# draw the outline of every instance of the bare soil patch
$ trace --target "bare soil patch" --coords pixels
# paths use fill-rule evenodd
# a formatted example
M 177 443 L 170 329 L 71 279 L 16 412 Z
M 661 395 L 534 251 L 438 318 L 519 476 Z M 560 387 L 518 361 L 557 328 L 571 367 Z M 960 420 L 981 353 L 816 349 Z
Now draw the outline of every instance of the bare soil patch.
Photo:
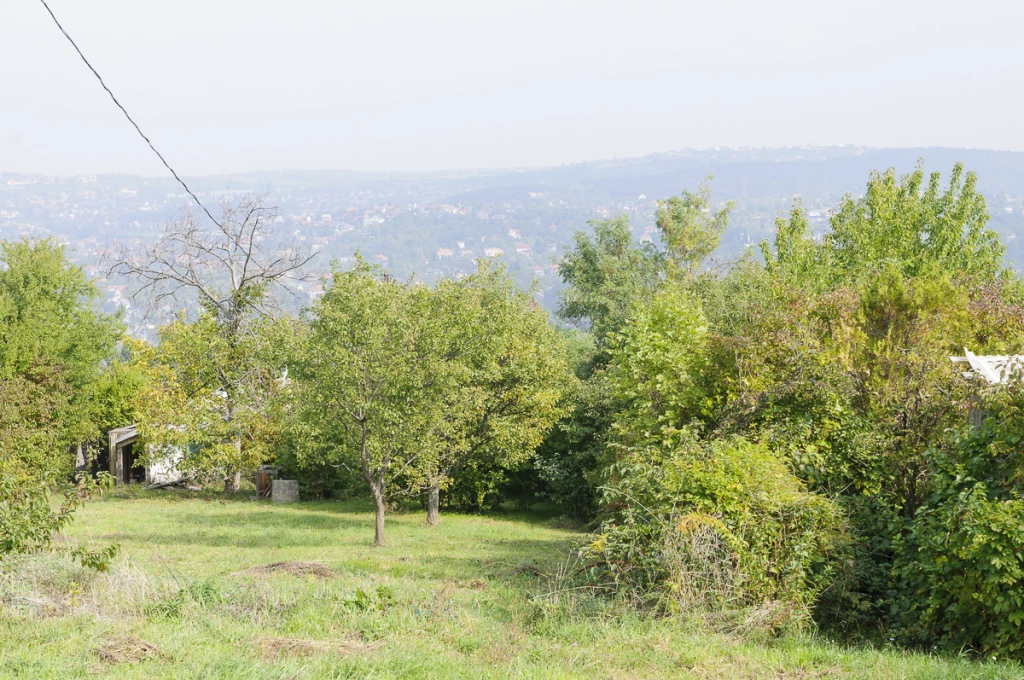
M 164 659 L 168 658 L 158 646 L 145 640 L 126 636 L 117 638 L 109 641 L 100 646 L 95 650 L 101 660 L 111 664 L 133 663 L 151 659 Z
M 331 641 L 311 640 L 296 638 L 287 638 L 270 637 L 256 639 L 255 645 L 261 656 L 271 659 L 279 658 L 283 656 L 299 656 L 334 655 L 343 656 L 368 650 L 372 645 L 359 641 Z
M 331 568 L 319 562 L 293 561 L 285 561 L 255 566 L 237 573 L 261 575 L 270 575 L 280 573 L 284 573 L 302 577 L 330 578 L 333 574 Z

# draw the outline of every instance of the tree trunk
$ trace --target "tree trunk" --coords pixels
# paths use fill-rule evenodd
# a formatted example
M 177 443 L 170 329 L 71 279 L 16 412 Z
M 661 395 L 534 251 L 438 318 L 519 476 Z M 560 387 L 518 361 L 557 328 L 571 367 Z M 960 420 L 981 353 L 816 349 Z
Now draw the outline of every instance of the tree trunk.
M 225 477 L 224 482 L 224 489 L 225 493 L 236 493 L 239 491 L 241 483 L 241 471 L 236 471 L 233 473 Z
M 374 546 L 381 547 L 385 545 L 384 528 L 385 504 L 382 485 L 375 485 L 373 489 L 373 495 L 375 503 L 375 537 Z
M 427 523 L 429 527 L 436 527 L 439 523 L 439 483 L 435 482 L 431 482 L 428 490 L 427 507 Z

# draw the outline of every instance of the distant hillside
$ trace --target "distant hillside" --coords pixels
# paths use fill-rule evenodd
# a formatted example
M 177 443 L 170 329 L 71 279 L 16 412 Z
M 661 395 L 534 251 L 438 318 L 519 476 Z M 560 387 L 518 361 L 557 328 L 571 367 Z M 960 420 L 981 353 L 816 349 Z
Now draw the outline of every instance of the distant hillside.
M 721 260 L 734 259 L 774 234 L 776 218 L 787 213 L 798 195 L 815 232 L 828 229 L 828 215 L 846 193 L 862 194 L 870 172 L 893 167 L 906 174 L 923 158 L 926 169 L 947 175 L 958 160 L 977 173 L 992 218 L 990 224 L 1007 246 L 1007 262 L 1024 267 L 1024 153 L 948 148 L 876 149 L 847 146 L 816 148 L 681 150 L 638 158 L 596 161 L 546 168 L 407 173 L 292 170 L 187 178 L 191 186 L 209 206 L 236 199 L 239 193 L 256 192 L 279 210 L 279 228 L 299 243 L 317 251 L 316 268 L 323 274 L 333 260 L 349 262 L 356 251 L 400 276 L 416 276 L 429 280 L 468 273 L 485 252 L 500 253 L 524 287 L 533 286 L 544 305 L 555 307 L 561 283 L 555 264 L 578 231 L 588 229 L 588 221 L 626 214 L 632 222 L 636 239 L 658 239 L 654 221 L 658 200 L 696 187 L 710 174 L 715 201 L 734 200 L 729 226 L 715 256 Z M 97 277 L 103 273 L 95 264 L 109 245 L 118 240 L 152 238 L 190 202 L 173 179 L 117 175 L 70 178 L 0 173 L 0 238 L 55 236 Z M 124 303 L 112 281 L 108 301 L 111 309 Z M 127 310 L 129 323 L 143 323 Z
M 685 152 L 612 162 L 592 163 L 513 173 L 503 173 L 487 178 L 490 185 L 452 196 L 448 200 L 521 200 L 527 192 L 559 192 L 575 187 L 586 187 L 610 199 L 627 200 L 641 195 L 662 197 L 679 193 L 682 189 L 696 187 L 708 174 L 713 174 L 715 196 L 726 199 L 780 198 L 799 194 L 835 200 L 849 192 L 856 194 L 864 185 L 870 171 L 894 167 L 900 173 L 910 172 L 922 158 L 927 170 L 946 173 L 959 161 L 978 173 L 980 189 L 987 194 L 1024 195 L 1024 153 L 968 149 L 934 148 L 893 149 L 837 149 L 815 150 L 812 154 L 802 150 L 775 150 L 771 156 L 764 151 Z

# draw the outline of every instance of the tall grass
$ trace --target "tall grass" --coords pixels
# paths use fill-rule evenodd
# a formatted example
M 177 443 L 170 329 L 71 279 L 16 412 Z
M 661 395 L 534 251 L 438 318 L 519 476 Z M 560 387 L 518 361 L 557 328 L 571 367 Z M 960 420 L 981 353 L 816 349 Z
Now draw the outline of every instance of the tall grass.
M 745 630 L 712 630 L 699 615 L 651 616 L 606 592 L 595 592 L 581 575 L 572 547 L 584 538 L 543 513 L 481 516 L 447 515 L 438 529 L 427 529 L 420 513 L 396 514 L 388 520 L 389 547 L 372 549 L 372 508 L 359 503 L 307 504 L 283 507 L 210 495 L 172 492 L 143 495 L 114 493 L 84 510 L 66 539 L 95 546 L 119 542 L 123 550 L 108 574 L 91 572 L 63 558 L 43 554 L 0 561 L 0 677 L 63 678 L 636 678 L 659 677 L 710 678 L 1024 678 L 1018 666 L 910 654 L 894 650 L 851 649 L 805 635 L 763 640 Z

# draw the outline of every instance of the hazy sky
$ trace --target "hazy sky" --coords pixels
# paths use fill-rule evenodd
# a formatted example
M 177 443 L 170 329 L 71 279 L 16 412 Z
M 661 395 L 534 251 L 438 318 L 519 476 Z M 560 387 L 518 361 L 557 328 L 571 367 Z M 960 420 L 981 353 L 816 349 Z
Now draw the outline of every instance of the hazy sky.
M 625 2 L 534 0 L 47 0 L 62 22 L 142 127 L 183 175 L 285 168 L 403 170 L 546 165 L 694 147 L 855 143 L 876 146 L 953 146 L 1024 150 L 1024 2 L 824 0 Z M 58 173 L 128 172 L 157 175 L 163 170 L 64 39 L 38 0 L 0 0 L 0 170 Z

